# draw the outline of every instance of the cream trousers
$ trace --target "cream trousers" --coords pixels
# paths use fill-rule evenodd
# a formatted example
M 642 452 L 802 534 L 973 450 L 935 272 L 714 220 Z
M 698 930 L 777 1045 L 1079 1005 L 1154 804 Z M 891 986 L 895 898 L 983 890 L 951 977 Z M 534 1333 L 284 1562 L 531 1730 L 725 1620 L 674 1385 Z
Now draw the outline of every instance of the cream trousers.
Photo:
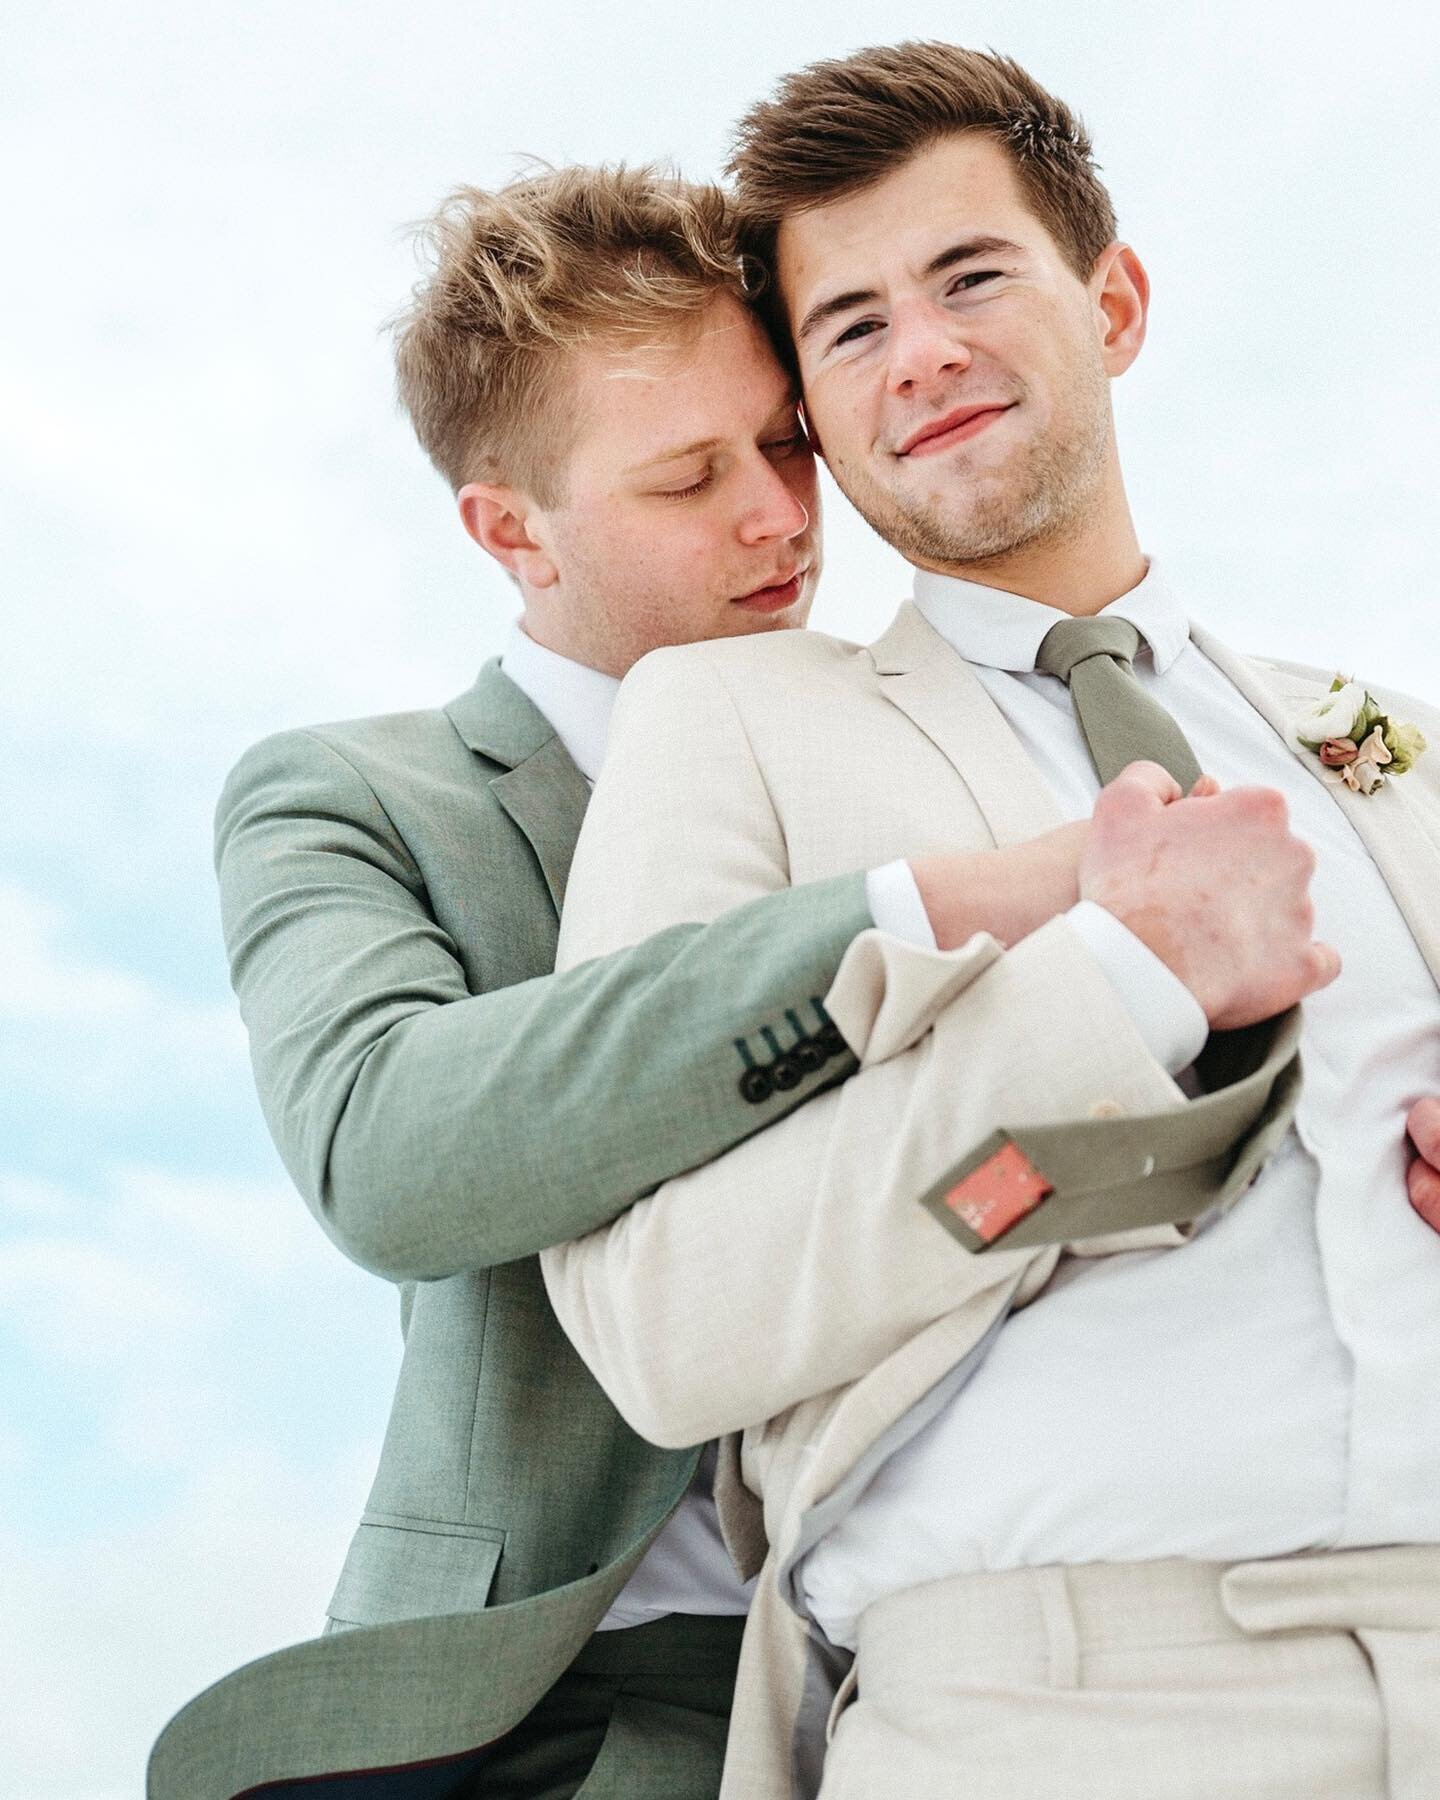
M 1029 1569 L 928 1582 L 873 1605 L 862 1617 L 853 1682 L 836 1703 L 821 1800 L 1440 1800 L 1440 1549 L 1425 1546 L 1322 1553 L 1232 1565 L 1181 1561 Z

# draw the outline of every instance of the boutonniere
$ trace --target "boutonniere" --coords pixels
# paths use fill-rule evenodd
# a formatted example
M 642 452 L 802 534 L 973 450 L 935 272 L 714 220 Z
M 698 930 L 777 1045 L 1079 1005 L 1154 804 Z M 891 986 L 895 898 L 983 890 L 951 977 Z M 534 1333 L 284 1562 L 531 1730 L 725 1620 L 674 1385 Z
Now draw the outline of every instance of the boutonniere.
M 1296 725 L 1296 739 L 1301 746 L 1317 754 L 1321 763 L 1352 791 L 1368 795 L 1381 788 L 1389 777 L 1406 773 L 1427 747 L 1426 739 L 1415 725 L 1399 722 L 1386 715 L 1363 685 L 1343 676 L 1336 676 L 1329 691 Z

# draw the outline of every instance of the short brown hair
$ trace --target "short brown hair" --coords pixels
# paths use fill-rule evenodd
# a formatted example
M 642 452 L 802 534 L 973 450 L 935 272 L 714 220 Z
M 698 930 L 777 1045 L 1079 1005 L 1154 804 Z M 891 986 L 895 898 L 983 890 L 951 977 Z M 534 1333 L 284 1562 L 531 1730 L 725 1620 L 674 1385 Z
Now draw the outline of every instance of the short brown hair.
M 1113 207 L 1093 159 L 1091 142 L 1079 117 L 1008 57 L 931 40 L 861 50 L 844 59 L 822 61 L 784 78 L 773 97 L 754 106 L 739 123 L 728 172 L 736 179 L 743 246 L 765 275 L 772 275 L 776 235 L 785 216 L 815 208 L 872 186 L 941 137 L 966 132 L 990 135 L 1007 150 L 1028 203 L 1076 273 L 1085 280 L 1117 230 Z
M 567 354 L 585 344 L 628 341 L 691 324 L 721 291 L 744 297 L 732 201 L 716 186 L 686 182 L 657 166 L 553 168 L 518 178 L 497 190 L 458 188 L 417 231 L 431 267 L 405 310 L 393 319 L 399 397 L 423 447 L 454 490 L 473 480 L 505 480 L 525 488 L 544 504 L 553 504 L 563 488 L 563 464 L 570 441 L 561 379 Z

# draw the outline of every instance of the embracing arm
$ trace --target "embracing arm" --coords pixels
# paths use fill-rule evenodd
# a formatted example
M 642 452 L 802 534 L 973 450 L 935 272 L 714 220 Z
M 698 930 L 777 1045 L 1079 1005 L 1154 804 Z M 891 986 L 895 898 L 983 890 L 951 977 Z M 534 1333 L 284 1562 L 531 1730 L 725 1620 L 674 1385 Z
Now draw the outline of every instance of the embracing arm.
M 795 1086 L 750 1101 L 740 1094 L 741 1040 L 766 1060 L 764 1031 L 786 1046 L 796 1037 L 787 1015 L 817 1023 L 812 1001 L 827 992 L 846 948 L 871 923 L 860 874 L 777 894 L 711 925 L 687 922 L 567 973 L 472 993 L 458 946 L 437 921 L 418 863 L 370 783 L 347 756 L 317 733 L 291 732 L 258 744 L 233 771 L 218 808 L 217 854 L 226 940 L 266 1120 L 294 1181 L 328 1233 L 357 1262 L 394 1280 L 434 1278 L 512 1260 L 597 1227 L 659 1183 L 726 1150 L 856 1066 L 831 1033 L 829 1057 L 811 1055 Z M 494 891 L 478 880 L 472 906 L 497 935 L 525 925 Z M 537 872 L 529 907 L 549 908 Z
M 1007 1284 L 1036 1248 L 1084 1236 L 1096 1244 L 1145 1218 L 1144 1178 L 1198 1165 L 1230 1147 L 1250 1120 L 1222 1119 L 1209 1101 L 1188 1108 L 1075 930 L 1058 917 L 1007 950 L 983 933 L 949 954 L 917 950 L 870 931 L 853 944 L 825 1004 L 863 1063 L 858 1076 L 715 1162 L 666 1185 L 604 1229 L 544 1254 L 541 1265 L 560 1320 L 624 1416 L 655 1442 L 680 1445 L 748 1425 L 864 1373 L 925 1325 L 983 1290 Z M 688 652 L 661 652 L 629 677 L 612 729 L 609 756 L 571 872 L 560 965 L 637 938 L 672 917 L 708 917 L 788 882 L 788 851 L 774 805 L 727 691 L 706 662 Z M 1015 1230 L 1030 1246 L 971 1254 L 922 1205 L 1000 1128 L 1034 1128 L 1049 1153 L 1078 1173 Z M 1124 1203 L 1084 1212 L 1088 1168 Z M 1035 1282 L 1054 1264 L 1052 1250 L 1035 1262 Z

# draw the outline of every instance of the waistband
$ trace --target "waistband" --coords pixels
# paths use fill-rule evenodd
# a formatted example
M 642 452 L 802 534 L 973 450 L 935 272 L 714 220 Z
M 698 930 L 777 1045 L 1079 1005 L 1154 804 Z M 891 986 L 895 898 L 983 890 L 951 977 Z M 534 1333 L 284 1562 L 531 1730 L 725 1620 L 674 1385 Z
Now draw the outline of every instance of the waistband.
M 921 1584 L 874 1603 L 859 1620 L 858 1661 L 867 1682 L 887 1666 L 912 1665 L 920 1646 L 927 1664 L 975 1671 L 1098 1653 L 1234 1641 L 1287 1632 L 1330 1630 L 1440 1631 L 1440 1546 L 1420 1545 L 1313 1553 L 1234 1564 L 1167 1559 L 1143 1563 L 1052 1566 L 963 1575 Z

